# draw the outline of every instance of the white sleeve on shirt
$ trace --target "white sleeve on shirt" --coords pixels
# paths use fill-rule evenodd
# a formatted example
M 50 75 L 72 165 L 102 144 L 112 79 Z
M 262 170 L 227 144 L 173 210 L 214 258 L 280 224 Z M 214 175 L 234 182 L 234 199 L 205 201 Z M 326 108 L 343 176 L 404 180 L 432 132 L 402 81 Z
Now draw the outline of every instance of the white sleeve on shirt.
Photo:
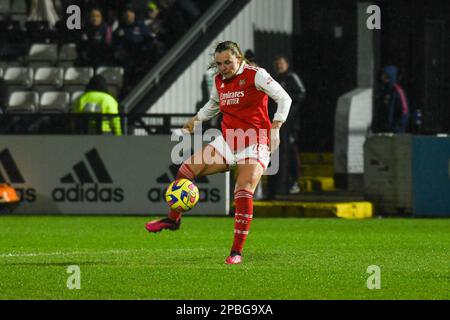
M 205 121 L 211 119 L 215 116 L 220 112 L 219 103 L 219 97 L 216 86 L 215 82 L 214 82 L 212 87 L 209 101 L 198 111 L 197 116 L 200 121 Z
M 266 70 L 260 67 L 255 76 L 255 83 L 256 89 L 264 92 L 277 103 L 277 110 L 273 117 L 273 121 L 279 121 L 283 122 L 287 119 L 292 101 L 292 100 L 288 94 L 278 82 L 274 80 Z

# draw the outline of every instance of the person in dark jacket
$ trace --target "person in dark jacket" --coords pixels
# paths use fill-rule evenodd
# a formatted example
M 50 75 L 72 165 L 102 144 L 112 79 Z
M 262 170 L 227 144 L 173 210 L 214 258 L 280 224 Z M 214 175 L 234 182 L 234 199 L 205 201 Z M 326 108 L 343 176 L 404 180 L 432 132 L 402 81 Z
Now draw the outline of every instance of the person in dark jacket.
M 148 27 L 143 22 L 136 19 L 136 14 L 134 8 L 131 6 L 127 6 L 122 14 L 122 22 L 119 27 L 114 33 L 114 45 L 116 49 L 123 49 L 127 51 L 131 55 L 142 50 L 147 50 L 152 43 L 150 31 Z
M 398 68 L 395 66 L 387 66 L 382 69 L 380 76 L 380 82 L 378 92 L 376 96 L 376 105 L 372 129 L 374 133 L 382 132 L 405 133 L 407 130 L 409 118 L 409 109 L 407 99 L 403 89 L 397 82 L 398 72 Z
M 111 46 L 112 38 L 112 34 L 111 27 L 104 22 L 102 11 L 98 8 L 91 9 L 88 22 L 82 31 L 79 47 L 80 59 L 83 65 L 87 65 L 97 67 L 101 65 L 108 65 L 112 64 Z
M 268 198 L 272 198 L 277 194 L 287 194 L 285 193 L 295 194 L 300 192 L 300 188 L 298 184 L 299 170 L 298 144 L 300 125 L 300 106 L 306 95 L 306 90 L 299 76 L 290 69 L 288 58 L 282 55 L 278 55 L 274 60 L 274 64 L 275 74 L 274 78 L 286 91 L 292 99 L 292 103 L 289 116 L 286 122 L 280 130 L 281 142 L 279 152 L 280 167 L 277 175 L 269 176 Z M 273 107 L 271 103 L 271 111 L 273 113 Z
M 122 20 L 120 26 L 114 31 L 113 38 L 113 45 L 115 49 L 115 58 L 117 63 L 125 68 L 124 81 L 125 85 L 121 92 L 125 94 L 130 91 L 133 87 L 148 71 L 158 60 L 158 49 L 149 29 L 143 21 L 137 20 L 135 10 L 133 6 L 127 5 L 121 15 Z

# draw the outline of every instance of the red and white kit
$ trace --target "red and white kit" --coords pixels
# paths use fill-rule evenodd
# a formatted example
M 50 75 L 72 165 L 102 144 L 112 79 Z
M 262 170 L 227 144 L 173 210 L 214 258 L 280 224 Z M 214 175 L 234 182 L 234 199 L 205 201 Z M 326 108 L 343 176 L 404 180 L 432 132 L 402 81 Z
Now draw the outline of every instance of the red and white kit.
M 211 94 L 210 99 L 197 115 L 200 121 L 209 120 L 220 112 L 223 116 L 222 123 L 222 135 L 210 143 L 224 158 L 230 166 L 246 159 L 255 159 L 266 169 L 270 160 L 270 152 L 269 147 L 271 122 L 268 115 L 268 95 L 277 103 L 277 110 L 272 121 L 279 121 L 284 122 L 287 118 L 292 100 L 280 84 L 273 79 L 265 69 L 250 66 L 243 62 L 234 78 L 226 80 L 219 74 L 215 76 L 215 82 Z

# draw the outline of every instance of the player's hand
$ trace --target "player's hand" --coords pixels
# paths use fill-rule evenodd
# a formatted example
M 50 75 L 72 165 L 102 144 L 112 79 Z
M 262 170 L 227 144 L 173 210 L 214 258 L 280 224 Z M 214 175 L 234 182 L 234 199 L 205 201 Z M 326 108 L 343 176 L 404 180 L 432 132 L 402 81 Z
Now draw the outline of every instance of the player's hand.
M 187 121 L 183 127 L 183 129 L 187 131 L 188 133 L 192 133 L 194 132 L 195 122 L 199 121 L 197 117 L 198 116 L 195 116 L 193 117 Z
M 280 127 L 281 129 L 282 122 L 278 121 L 273 121 L 270 132 L 270 151 L 273 152 L 279 147 L 280 143 Z
M 272 128 L 270 131 L 270 151 L 273 152 L 279 147 L 280 143 L 280 137 L 279 128 Z

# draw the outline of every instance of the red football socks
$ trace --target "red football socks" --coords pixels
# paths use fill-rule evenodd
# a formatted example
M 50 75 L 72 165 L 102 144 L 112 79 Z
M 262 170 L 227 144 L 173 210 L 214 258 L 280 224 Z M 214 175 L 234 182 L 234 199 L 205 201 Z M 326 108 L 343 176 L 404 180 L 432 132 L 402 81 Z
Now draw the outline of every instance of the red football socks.
M 242 189 L 235 192 L 234 196 L 235 202 L 235 209 L 234 240 L 233 245 L 231 251 L 241 254 L 247 237 L 249 232 L 250 226 L 253 216 L 253 193 L 246 190 Z
M 177 181 L 179 179 L 188 179 L 192 181 L 195 177 L 195 175 L 191 168 L 186 164 L 183 163 L 179 169 L 176 177 Z
M 192 181 L 195 177 L 195 175 L 188 165 L 187 165 L 183 163 L 181 167 L 179 169 L 176 178 L 176 180 L 181 179 L 188 179 Z M 179 221 L 177 220 L 181 219 L 182 213 L 178 212 L 174 210 L 170 210 L 170 211 L 168 215 L 169 218 L 174 221 Z

